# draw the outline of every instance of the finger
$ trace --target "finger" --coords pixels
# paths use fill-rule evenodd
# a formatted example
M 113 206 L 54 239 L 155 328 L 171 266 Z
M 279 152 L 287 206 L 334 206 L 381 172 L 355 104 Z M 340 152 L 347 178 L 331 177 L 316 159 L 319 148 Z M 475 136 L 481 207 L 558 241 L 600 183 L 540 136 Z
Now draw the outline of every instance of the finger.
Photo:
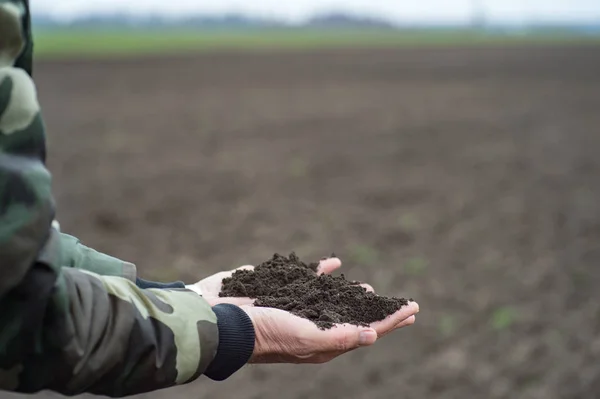
M 409 304 L 403 307 L 398 311 L 381 321 L 372 324 L 371 327 L 375 329 L 380 337 L 384 336 L 395 329 L 397 326 L 413 316 L 415 316 L 419 311 L 419 305 L 415 302 L 410 302 Z
M 340 259 L 336 258 L 331 258 L 327 259 L 321 260 L 319 265 L 317 269 L 317 272 L 319 275 L 324 274 L 330 274 L 341 267 L 342 263 Z
M 315 331 L 312 342 L 314 342 L 318 348 L 318 352 L 327 357 L 333 358 L 338 354 L 345 353 L 364 346 L 369 346 L 375 343 L 378 338 L 377 332 L 372 328 L 368 328 L 345 324 L 339 324 L 326 331 Z
M 412 325 L 416 322 L 416 316 L 412 316 L 399 323 L 394 329 L 397 329 L 405 327 Z
M 375 292 L 373 287 L 369 284 L 364 283 L 359 285 L 361 286 L 367 290 L 367 292 Z
M 394 327 L 387 331 L 378 335 L 378 338 L 382 338 L 387 335 L 398 329 L 402 328 L 407 327 L 414 324 L 416 320 L 416 316 L 413 315 L 403 320 L 396 325 Z
M 209 298 L 208 301 L 211 306 L 214 306 L 220 304 L 232 304 L 238 306 L 253 305 L 255 300 L 250 298 L 242 297 L 219 297 L 215 298 Z

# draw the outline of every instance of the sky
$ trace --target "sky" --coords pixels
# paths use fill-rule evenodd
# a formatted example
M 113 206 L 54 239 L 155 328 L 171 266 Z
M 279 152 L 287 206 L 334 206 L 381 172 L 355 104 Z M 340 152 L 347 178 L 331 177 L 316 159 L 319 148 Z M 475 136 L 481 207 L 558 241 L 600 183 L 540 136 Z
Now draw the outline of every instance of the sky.
M 484 9 L 488 19 L 492 21 L 518 23 L 544 21 L 561 22 L 600 22 L 600 0 L 287 0 L 119 0 L 30 0 L 33 11 L 66 18 L 84 14 L 119 11 L 143 14 L 160 12 L 174 17 L 197 13 L 212 15 L 232 12 L 264 17 L 275 17 L 292 22 L 299 22 L 317 12 L 342 11 L 365 16 L 381 16 L 396 22 L 436 22 L 452 23 L 468 21 L 472 18 L 475 6 Z

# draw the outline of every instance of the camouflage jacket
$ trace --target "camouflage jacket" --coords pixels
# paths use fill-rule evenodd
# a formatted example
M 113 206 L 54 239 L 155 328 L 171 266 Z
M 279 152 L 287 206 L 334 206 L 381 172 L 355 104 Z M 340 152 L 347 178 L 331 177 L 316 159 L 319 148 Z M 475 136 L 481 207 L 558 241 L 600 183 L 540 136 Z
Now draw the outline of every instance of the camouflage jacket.
M 212 308 L 202 297 L 178 284 L 164 286 L 142 282 L 136 278 L 135 266 L 85 247 L 75 238 L 61 233 L 54 221 L 55 213 L 50 174 L 46 167 L 45 128 L 32 77 L 32 43 L 28 0 L 0 0 L 0 390 L 27 393 L 49 390 L 68 395 L 87 393 L 118 397 L 151 391 L 193 381 L 203 374 L 215 380 L 224 380 L 248 361 L 254 347 L 254 331 L 250 319 L 240 308 L 230 305 L 218 305 Z

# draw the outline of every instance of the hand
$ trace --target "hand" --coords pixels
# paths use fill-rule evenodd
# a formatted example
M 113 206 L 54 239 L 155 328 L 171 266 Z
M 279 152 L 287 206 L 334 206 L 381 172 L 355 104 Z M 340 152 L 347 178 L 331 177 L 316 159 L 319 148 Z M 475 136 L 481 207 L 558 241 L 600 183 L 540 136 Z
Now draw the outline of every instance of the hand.
M 247 265 L 233 270 L 220 272 L 206 278 L 192 285 L 201 291 L 202 295 L 209 303 L 212 306 L 222 303 L 227 303 L 239 306 L 251 304 L 255 301 L 250 298 L 218 297 L 222 287 L 222 280 L 229 277 L 238 270 L 253 270 L 255 266 Z M 319 274 L 330 274 L 341 267 L 341 261 L 337 258 L 330 258 L 321 260 L 317 272 Z M 366 289 L 373 290 L 369 285 L 363 285 Z
M 221 272 L 206 278 L 195 284 L 202 292 L 206 300 L 213 306 L 220 303 L 230 303 L 240 306 L 249 316 L 254 324 L 256 337 L 254 353 L 249 363 L 325 363 L 345 353 L 361 347 L 372 345 L 379 339 L 395 330 L 414 324 L 416 315 L 419 311 L 418 303 L 412 302 L 384 320 L 374 323 L 368 327 L 361 327 L 345 324 L 336 326 L 329 330 L 321 330 L 313 323 L 283 310 L 252 306 L 254 300 L 250 298 L 239 298 L 219 297 L 223 279 L 230 277 L 237 270 L 252 270 L 255 266 L 243 266 L 230 271 Z M 316 271 L 320 274 L 330 274 L 342 266 L 338 258 L 323 259 Z M 374 288 L 367 284 L 360 284 L 372 293 Z
M 374 323 L 368 327 L 359 327 L 351 325 L 337 325 L 329 330 L 321 330 L 311 321 L 295 316 L 288 312 L 277 309 L 257 307 L 249 305 L 242 306 L 252 320 L 255 327 L 256 338 L 254 352 L 249 363 L 325 363 L 345 353 L 358 348 L 374 344 L 376 340 L 397 329 L 411 325 L 415 322 L 415 315 L 420 311 L 417 303 L 411 302 L 406 306 L 382 321 Z

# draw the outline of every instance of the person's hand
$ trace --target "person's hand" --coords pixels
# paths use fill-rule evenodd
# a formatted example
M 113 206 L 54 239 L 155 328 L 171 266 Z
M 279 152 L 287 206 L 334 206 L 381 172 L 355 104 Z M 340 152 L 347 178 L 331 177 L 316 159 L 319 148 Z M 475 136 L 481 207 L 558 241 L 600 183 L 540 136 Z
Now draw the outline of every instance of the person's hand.
M 368 327 L 361 327 L 350 325 L 337 325 L 329 330 L 321 330 L 309 320 L 301 318 L 279 309 L 256 307 L 249 305 L 242 306 L 253 321 L 256 336 L 254 352 L 249 363 L 325 363 L 345 353 L 358 348 L 374 344 L 376 340 L 397 329 L 411 325 L 415 322 L 415 316 L 419 311 L 419 306 L 415 301 L 410 303 L 382 321 L 374 323 Z
M 196 288 L 209 303 L 212 306 L 222 303 L 227 303 L 239 306 L 253 303 L 254 299 L 249 298 L 227 297 L 218 297 L 222 287 L 222 280 L 229 277 L 238 270 L 253 270 L 255 266 L 247 265 L 233 270 L 220 272 L 206 278 L 192 285 L 191 289 Z M 319 274 L 330 274 L 341 267 L 341 261 L 337 258 L 329 258 L 321 260 L 317 272 Z M 367 285 L 363 285 L 368 289 L 373 289 Z
M 312 322 L 279 309 L 252 306 L 254 299 L 246 298 L 218 297 L 222 287 L 222 280 L 231 276 L 237 270 L 252 270 L 255 266 L 243 266 L 234 270 L 217 273 L 194 284 L 211 306 L 221 303 L 230 303 L 241 307 L 250 316 L 255 328 L 255 349 L 249 363 L 325 363 L 345 353 L 361 347 L 372 345 L 379 339 L 395 330 L 414 324 L 416 314 L 420 311 L 417 302 L 411 302 L 394 314 L 367 327 L 360 327 L 346 324 L 338 325 L 328 330 L 321 330 Z M 330 274 L 341 267 L 341 261 L 337 257 L 321 260 L 317 274 Z M 373 293 L 373 288 L 367 284 L 360 284 Z

